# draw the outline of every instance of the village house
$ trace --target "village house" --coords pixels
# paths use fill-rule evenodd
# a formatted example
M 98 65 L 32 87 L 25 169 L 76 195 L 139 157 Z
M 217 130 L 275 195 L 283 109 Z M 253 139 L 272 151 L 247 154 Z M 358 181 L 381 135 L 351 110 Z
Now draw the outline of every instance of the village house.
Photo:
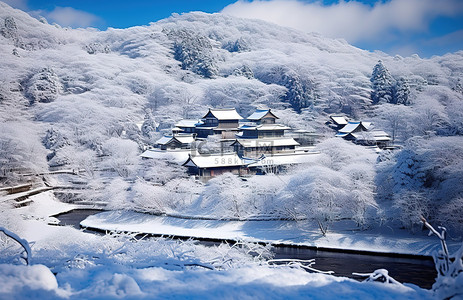
M 242 121 L 239 127 L 239 132 L 235 134 L 235 139 L 231 144 L 234 153 L 224 153 L 208 155 L 190 156 L 183 166 L 188 167 L 188 172 L 201 178 L 206 179 L 228 172 L 242 176 L 271 173 L 278 172 L 293 164 L 302 163 L 306 161 L 308 156 L 315 153 L 306 149 L 297 151 L 296 147 L 300 145 L 294 138 L 285 136 L 285 131 L 291 128 L 275 122 L 279 118 L 269 109 L 267 110 L 258 110 Z
M 196 133 L 195 128 L 196 130 L 196 127 L 204 123 L 200 120 L 194 119 L 184 119 L 177 122 L 172 130 L 173 133 L 187 133 L 191 134 Z
M 202 123 L 198 123 L 195 127 L 195 132 L 198 138 L 206 138 L 210 135 L 214 134 L 219 135 L 224 139 L 233 139 L 235 135 L 239 130 L 239 121 L 243 119 L 237 112 L 235 108 L 231 109 L 211 109 L 205 114 L 201 120 Z
M 357 144 L 367 146 L 375 146 L 381 149 L 388 147 L 391 140 L 391 138 L 386 132 L 379 130 L 372 130 L 372 126 L 371 122 L 352 121 L 348 121 L 347 124 L 340 128 L 335 136 L 345 138 L 343 139 L 349 140 Z M 334 117 L 335 120 L 341 120 L 340 117 Z
M 341 115 L 331 115 L 328 122 L 326 122 L 327 125 L 335 129 L 335 130 L 339 130 L 340 129 L 348 124 L 348 120 L 345 116 Z
M 290 127 L 277 123 L 278 117 L 270 109 L 264 110 L 258 110 L 251 114 L 248 118 L 244 119 L 233 109 L 210 109 L 201 120 L 182 120 L 176 123 L 171 135 L 162 136 L 156 143 L 156 148 L 145 151 L 141 156 L 145 158 L 173 159 L 178 163 L 187 168 L 188 173 L 206 181 L 210 178 L 228 172 L 241 176 L 279 172 L 291 165 L 307 162 L 315 152 L 306 147 L 299 147 L 300 145 L 293 137 L 285 135 L 285 131 L 290 130 Z M 212 140 L 213 146 L 208 145 L 208 152 L 204 154 L 202 143 L 210 144 L 211 140 L 205 141 L 210 134 L 216 136 L 218 141 Z M 213 145 L 219 146 L 215 150 Z M 185 157 L 183 162 L 179 159 Z
M 164 136 L 158 140 L 156 142 L 156 146 L 162 150 L 173 149 L 190 149 L 195 141 L 195 134 L 188 134 L 178 133 L 170 136 Z
M 270 155 L 287 151 L 294 151 L 296 146 L 300 145 L 291 137 L 284 137 L 285 133 L 285 130 L 290 130 L 291 128 L 281 124 L 276 124 L 277 116 L 269 109 L 267 110 L 258 110 L 252 114 L 246 119 L 248 122 L 239 127 L 240 131 L 236 136 L 237 138 L 231 145 L 239 156 L 258 157 L 263 154 Z

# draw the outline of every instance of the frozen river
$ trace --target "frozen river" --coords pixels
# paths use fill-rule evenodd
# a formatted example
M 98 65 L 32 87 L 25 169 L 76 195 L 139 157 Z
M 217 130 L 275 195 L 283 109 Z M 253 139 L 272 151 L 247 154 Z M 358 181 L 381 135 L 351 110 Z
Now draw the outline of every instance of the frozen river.
M 364 273 L 368 273 L 381 268 L 387 269 L 392 277 L 401 282 L 413 283 L 423 288 L 430 289 L 436 276 L 434 264 L 431 258 L 421 258 L 397 256 L 360 254 L 351 252 L 347 253 L 339 251 L 322 251 L 305 247 L 281 246 L 277 246 L 273 248 L 275 258 L 298 259 L 315 259 L 316 264 L 313 266 L 318 269 L 326 271 L 331 269 L 338 276 L 353 277 L 351 272 Z M 101 212 L 101 210 L 78 209 L 55 216 L 60 220 L 60 224 L 65 225 L 70 225 L 80 229 L 80 222 L 91 215 Z M 199 241 L 206 245 L 216 244 L 221 242 Z

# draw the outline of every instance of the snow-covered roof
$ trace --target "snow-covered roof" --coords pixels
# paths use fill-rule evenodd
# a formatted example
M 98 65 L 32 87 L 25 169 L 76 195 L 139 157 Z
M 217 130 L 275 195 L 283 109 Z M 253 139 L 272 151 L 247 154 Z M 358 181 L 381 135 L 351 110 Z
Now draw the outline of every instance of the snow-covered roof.
M 208 113 L 202 118 L 206 118 L 209 114 L 211 114 L 216 118 L 219 120 L 240 120 L 244 118 L 242 117 L 237 113 L 235 108 L 231 108 L 233 109 L 209 109 Z
M 185 127 L 194 127 L 198 124 L 202 124 L 202 121 L 195 119 L 183 119 L 179 121 L 175 124 L 175 126 L 180 128 Z
M 177 134 L 179 135 L 169 136 L 164 136 L 158 140 L 157 139 L 156 144 L 162 145 L 166 145 L 175 140 L 183 144 L 189 144 L 195 141 L 195 139 L 192 134 Z
M 183 164 L 183 166 L 191 167 L 206 168 L 232 167 L 241 166 L 245 166 L 245 161 L 240 158 L 235 152 L 230 154 L 216 155 L 201 155 L 189 156 L 187 160 Z
M 165 145 L 170 142 L 173 138 L 173 136 L 164 136 L 162 137 L 155 142 L 157 144 L 161 145 Z
M 346 118 L 347 117 L 341 116 L 330 116 L 331 119 L 338 125 L 347 125 L 348 123 L 348 122 Z
M 233 146 L 236 142 L 246 148 L 255 147 L 264 147 L 291 146 L 296 146 L 301 145 L 292 138 L 282 138 L 278 139 L 238 139 L 233 143 L 232 144 Z
M 240 167 L 244 166 L 251 167 L 261 167 L 277 165 L 287 165 L 311 162 L 314 154 L 319 154 L 319 152 L 303 152 L 305 153 L 279 154 L 275 154 L 271 156 L 264 156 L 264 159 L 241 158 L 235 153 L 219 155 L 203 155 L 189 156 L 187 160 L 183 165 L 188 167 L 209 168 L 234 167 Z
M 384 141 L 390 141 L 391 139 L 391 137 L 386 132 L 378 130 L 374 130 L 376 131 L 362 132 L 352 133 L 353 136 L 358 140 L 365 140 Z
M 308 153 L 290 154 L 275 154 L 271 156 L 266 157 L 262 160 L 257 161 L 248 165 L 248 167 L 262 167 L 276 165 L 288 165 L 304 163 L 312 162 L 314 158 L 313 155 L 315 154 L 319 154 L 319 152 L 306 152 Z
M 174 138 L 175 139 L 181 143 L 184 144 L 189 144 L 195 141 L 195 139 L 192 134 L 185 135 L 181 135 L 175 135 Z
M 239 129 L 244 130 L 257 130 L 261 131 L 268 130 L 287 130 L 291 129 L 291 128 L 282 124 L 270 124 L 252 125 L 246 124 L 241 126 L 240 125 Z
M 193 150 L 184 150 L 186 149 L 178 150 L 166 150 L 152 149 L 148 149 L 140 155 L 140 156 L 144 158 L 159 159 L 170 160 L 168 161 L 174 162 L 178 164 L 182 164 L 183 163 L 187 160 L 189 155 L 191 154 Z
M 357 129 L 362 130 L 368 130 L 371 125 L 371 122 L 364 122 L 354 121 L 350 121 L 349 123 L 339 130 L 339 133 L 350 133 L 356 131 Z
M 273 113 L 270 109 L 266 109 L 268 110 L 257 110 L 247 118 L 247 120 L 254 121 L 260 120 L 266 116 L 267 114 L 271 114 L 274 118 L 278 119 L 278 117 L 274 114 Z

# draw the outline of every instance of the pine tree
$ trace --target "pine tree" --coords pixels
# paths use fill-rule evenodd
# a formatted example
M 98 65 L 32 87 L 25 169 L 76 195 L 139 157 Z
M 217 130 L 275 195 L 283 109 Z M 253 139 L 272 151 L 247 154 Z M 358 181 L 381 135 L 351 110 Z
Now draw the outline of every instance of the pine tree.
M 461 94 L 463 94 L 463 86 L 460 79 L 458 79 L 456 84 L 454 88 L 451 88 L 456 92 L 457 92 Z
M 392 103 L 394 98 L 393 99 L 393 94 L 394 80 L 392 76 L 388 70 L 383 64 L 380 59 L 375 66 L 372 73 L 370 80 L 372 84 L 372 90 L 371 97 L 373 101 L 373 104 L 382 103 Z
M 152 111 L 147 111 L 145 114 L 144 121 L 141 128 L 142 135 L 146 137 L 151 138 L 155 132 L 157 127 L 157 125 L 151 112 Z
M 397 82 L 394 89 L 394 103 L 398 104 L 409 105 L 411 104 L 409 99 L 410 91 L 410 87 L 407 80 L 403 77 L 401 77 Z

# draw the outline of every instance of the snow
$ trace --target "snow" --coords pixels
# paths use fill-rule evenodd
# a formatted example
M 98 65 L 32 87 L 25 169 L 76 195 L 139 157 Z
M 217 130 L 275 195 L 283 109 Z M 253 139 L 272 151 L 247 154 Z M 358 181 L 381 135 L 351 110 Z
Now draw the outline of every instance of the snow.
M 168 150 L 152 149 L 148 149 L 140 155 L 140 156 L 144 158 L 161 159 L 171 161 L 180 164 L 184 163 L 188 158 L 189 155 L 193 153 L 197 155 L 196 150 L 183 150 L 185 149 L 179 150 Z
M 170 142 L 173 138 L 172 136 L 164 136 L 162 137 L 156 141 L 156 144 L 164 145 Z
M 93 29 L 71 29 L 43 23 L 0 2 L 0 55 L 2 59 L 0 94 L 0 166 L 1 184 L 11 186 L 29 181 L 40 186 L 45 181 L 57 186 L 81 187 L 80 196 L 88 203 L 108 202 L 111 207 L 146 211 L 243 219 L 266 216 L 314 220 L 301 223 L 307 232 L 291 223 L 274 223 L 260 230 L 255 224 L 250 235 L 242 223 L 191 225 L 195 234 L 202 235 L 203 225 L 217 235 L 210 226 L 224 226 L 224 234 L 252 239 L 285 241 L 333 247 L 428 253 L 433 249 L 419 233 L 405 234 L 399 227 L 404 226 L 412 232 L 421 227 L 416 212 L 432 216 L 435 224 L 445 224 L 458 240 L 462 232 L 462 172 L 463 96 L 459 87 L 463 68 L 463 51 L 426 59 L 415 57 L 395 58 L 379 52 L 366 52 L 341 41 L 301 32 L 259 21 L 239 19 L 219 14 L 192 13 L 177 15 L 146 26 L 100 31 Z M 274 297 L 429 298 L 431 293 L 417 288 L 411 290 L 374 284 L 363 284 L 339 278 L 302 273 L 295 269 L 269 267 L 242 252 L 232 256 L 236 248 L 207 249 L 198 245 L 161 240 L 136 241 L 125 236 L 93 236 L 68 227 L 48 226 L 58 221 L 49 215 L 76 207 L 55 200 L 50 191 L 29 198 L 33 201 L 28 207 L 14 208 L 8 206 L 17 195 L 0 200 L 0 225 L 30 242 L 35 263 L 45 266 L 57 275 L 58 288 L 34 290 L 22 281 L 30 271 L 46 288 L 53 287 L 45 269 L 22 266 L 17 268 L 2 267 L 1 282 L 8 282 L 4 272 L 12 274 L 20 286 L 0 296 L 7 299 L 56 298 L 67 295 L 72 298 L 163 297 Z M 326 140 L 317 145 L 320 155 L 297 156 L 316 159 L 281 176 L 268 176 L 244 180 L 224 176 L 204 186 L 187 177 L 181 164 L 187 160 L 190 151 L 145 151 L 142 155 L 153 160 L 141 160 L 139 154 L 182 118 L 200 119 L 207 107 L 235 107 L 234 116 L 250 114 L 260 108 L 272 108 L 285 126 L 318 132 L 321 138 L 333 135 L 324 124 L 330 114 L 345 114 L 350 118 L 371 120 L 403 147 L 392 153 L 383 152 L 380 157 L 366 149 Z M 394 80 L 407 79 L 406 105 L 384 103 L 372 105 L 372 89 L 383 88 L 371 84 L 372 69 L 380 58 Z M 355 220 L 364 231 L 349 234 L 331 223 L 338 218 Z M 209 263 L 218 259 L 215 272 L 184 266 L 183 261 Z M 322 237 L 312 223 L 317 218 L 329 220 L 328 237 Z M 148 116 L 152 131 L 141 132 L 138 125 Z M 191 228 L 172 227 L 167 221 L 163 230 L 174 232 Z M 62 169 L 80 170 L 74 175 L 57 174 Z M 184 47 L 183 58 L 176 54 L 178 46 Z M 8 257 L 2 253 L 1 262 L 9 265 Z M 54 175 L 49 172 L 50 167 L 58 169 Z
M 175 124 L 175 126 L 180 127 L 194 127 L 198 124 L 202 124 L 202 121 L 201 121 L 197 119 L 193 119 L 191 120 L 187 119 L 183 119 L 179 121 Z
M 255 121 L 260 120 L 270 112 L 270 110 L 257 110 L 248 117 L 246 119 L 251 121 Z M 273 115 L 277 118 L 279 118 L 275 116 L 276 115 Z M 272 115 L 274 114 L 272 113 L 271 113 Z
M 23 229 L 20 235 L 34 242 L 32 249 L 37 264 L 29 266 L 0 263 L 0 299 L 112 299 L 129 298 L 144 299 L 185 298 L 193 299 L 222 298 L 296 298 L 331 299 L 335 298 L 356 299 L 398 298 L 403 299 L 431 299 L 432 292 L 411 285 L 386 285 L 378 283 L 363 283 L 351 279 L 307 272 L 302 269 L 283 266 L 271 266 L 262 261 L 256 260 L 244 253 L 249 250 L 223 245 L 216 247 L 206 247 L 188 242 L 171 241 L 164 239 L 143 240 L 137 241 L 127 236 L 99 236 L 82 232 L 73 228 L 47 225 L 48 211 L 65 211 L 73 206 L 55 201 L 51 191 L 33 197 L 34 202 L 30 206 L 17 209 L 13 213 L 24 217 L 16 221 Z M 220 267 L 213 270 L 204 269 L 201 265 L 208 266 L 212 264 Z M 260 251 L 256 244 L 253 251 Z
M 288 146 L 297 146 L 300 144 L 297 142 L 292 138 L 264 138 L 262 139 L 237 139 L 236 142 L 237 143 L 247 148 L 252 147 L 267 147 Z
M 291 128 L 282 124 L 261 124 L 259 125 L 243 125 L 239 127 L 240 129 L 245 130 L 287 130 L 291 129 Z
M 210 109 L 208 113 L 210 112 L 213 116 L 219 120 L 239 120 L 243 119 L 236 111 L 236 109 L 232 108 L 234 109 Z M 207 114 L 203 117 L 204 118 L 205 118 Z
M 329 231 L 326 237 L 322 236 L 316 223 L 304 220 L 296 221 L 280 221 L 276 220 L 270 221 L 260 220 L 252 221 L 237 221 L 192 219 L 177 217 L 165 217 L 126 211 L 113 211 L 105 212 L 91 216 L 81 222 L 81 226 L 85 227 L 111 231 L 122 231 L 146 233 L 165 236 L 176 236 L 209 239 L 231 240 L 268 243 L 275 244 L 296 245 L 330 249 L 341 249 L 385 253 L 391 253 L 429 256 L 440 247 L 435 238 L 424 236 L 414 236 L 402 231 L 393 231 L 389 228 L 384 228 L 370 232 L 366 231 L 359 231 L 353 223 L 341 223 Z M 452 250 L 458 249 L 460 243 L 454 242 L 449 244 Z
M 338 131 L 341 133 L 350 133 L 357 129 L 361 124 L 361 122 L 357 122 L 349 121 L 347 125 L 346 125 Z
M 229 153 L 231 154 L 211 155 L 206 155 L 190 156 L 186 162 L 182 166 L 189 166 L 201 168 L 225 167 L 242 166 L 246 163 L 235 153 Z
M 347 125 L 348 123 L 348 122 L 344 116 L 330 116 L 331 119 L 338 125 Z

